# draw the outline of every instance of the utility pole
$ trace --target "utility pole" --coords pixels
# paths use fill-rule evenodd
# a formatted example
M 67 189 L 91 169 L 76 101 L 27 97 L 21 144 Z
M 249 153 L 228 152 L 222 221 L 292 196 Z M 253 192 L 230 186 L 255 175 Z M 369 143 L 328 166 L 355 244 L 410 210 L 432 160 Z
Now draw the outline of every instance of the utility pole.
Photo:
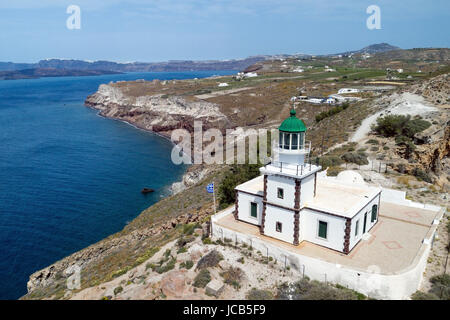
M 213 182 L 213 193 L 214 209 L 214 214 L 216 214 L 216 204 L 215 189 L 215 184 L 213 180 L 212 184 Z

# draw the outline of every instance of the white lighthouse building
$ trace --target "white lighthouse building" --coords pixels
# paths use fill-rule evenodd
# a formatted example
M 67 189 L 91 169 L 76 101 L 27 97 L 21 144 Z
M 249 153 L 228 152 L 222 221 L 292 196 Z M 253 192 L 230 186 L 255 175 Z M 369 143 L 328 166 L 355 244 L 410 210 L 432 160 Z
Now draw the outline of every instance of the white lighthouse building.
M 303 241 L 308 241 L 343 253 L 348 254 L 352 249 L 378 221 L 381 188 L 367 186 L 359 176 L 350 172 L 345 172 L 336 179 L 318 176 L 321 167 L 308 163 L 311 144 L 305 141 L 307 129 L 303 121 L 297 118 L 295 110 L 291 110 L 290 117 L 283 121 L 279 128 L 279 142 L 274 149 L 272 162 L 260 168 L 261 176 L 246 182 L 236 187 L 236 198 L 234 214 L 235 219 L 247 223 L 259 226 L 260 233 L 298 246 Z

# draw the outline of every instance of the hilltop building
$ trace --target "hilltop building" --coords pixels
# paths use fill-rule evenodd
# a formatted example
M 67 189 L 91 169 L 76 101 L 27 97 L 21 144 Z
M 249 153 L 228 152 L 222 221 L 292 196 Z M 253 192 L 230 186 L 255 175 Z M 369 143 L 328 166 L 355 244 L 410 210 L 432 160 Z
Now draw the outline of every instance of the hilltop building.
M 267 259 L 274 268 L 282 266 L 296 272 L 299 277 L 303 275 L 315 280 L 339 284 L 377 299 L 408 299 L 420 287 L 429 254 L 432 248 L 439 223 L 445 213 L 445 208 L 415 202 L 406 198 L 406 192 L 368 185 L 358 172 L 347 170 L 340 172 L 337 177 L 330 177 L 318 166 L 311 164 L 309 157 L 311 145 L 305 140 L 307 128 L 292 109 L 290 116 L 279 126 L 279 140 L 273 149 L 271 162 L 260 168 L 261 175 L 236 187 L 236 199 L 235 204 L 211 216 L 211 238 L 218 240 L 239 243 Z
M 305 141 L 307 129 L 303 121 L 297 118 L 295 110 L 291 110 L 290 117 L 283 121 L 279 128 L 279 144 L 274 148 L 275 160 L 259 169 L 262 175 L 236 187 L 236 199 L 234 215 L 235 219 L 258 226 L 261 234 L 297 245 L 304 241 L 311 242 L 343 253 L 348 254 L 372 227 L 377 223 L 379 210 L 381 189 L 351 182 L 329 181 L 317 178 L 317 174 L 322 168 L 307 162 L 310 152 L 311 144 Z

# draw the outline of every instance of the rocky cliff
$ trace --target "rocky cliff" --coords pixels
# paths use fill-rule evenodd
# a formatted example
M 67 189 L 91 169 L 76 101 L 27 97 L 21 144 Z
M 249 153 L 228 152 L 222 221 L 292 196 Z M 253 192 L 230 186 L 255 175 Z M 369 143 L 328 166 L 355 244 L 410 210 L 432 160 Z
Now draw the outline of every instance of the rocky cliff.
M 125 87 L 118 86 L 114 84 L 101 84 L 97 92 L 87 97 L 85 104 L 100 111 L 100 115 L 110 118 L 125 121 L 143 129 L 159 133 L 164 136 L 169 137 L 171 132 L 176 129 L 183 128 L 193 133 L 194 121 L 202 121 L 204 130 L 211 127 L 220 128 L 225 128 L 228 124 L 228 120 L 226 116 L 220 112 L 218 105 L 208 102 L 200 100 L 189 100 L 181 96 L 157 94 L 133 96 L 124 93 Z

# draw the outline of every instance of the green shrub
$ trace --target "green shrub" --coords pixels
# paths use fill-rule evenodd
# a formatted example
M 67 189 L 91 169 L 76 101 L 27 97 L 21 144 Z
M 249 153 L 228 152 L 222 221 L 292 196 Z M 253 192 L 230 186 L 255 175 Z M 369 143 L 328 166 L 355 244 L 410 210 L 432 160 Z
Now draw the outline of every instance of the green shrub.
M 418 168 L 415 168 L 412 173 L 414 176 L 420 180 L 430 183 L 432 183 L 432 180 L 429 174 Z
M 426 293 L 421 291 L 416 291 L 415 293 L 411 295 L 411 299 L 414 300 L 439 300 L 439 297 L 434 294 L 430 293 Z
M 188 270 L 192 268 L 194 264 L 192 260 L 188 260 L 188 261 L 180 263 L 180 269 L 183 268 L 188 269 Z
M 324 156 L 317 159 L 316 162 L 317 163 L 325 169 L 325 168 L 334 166 L 338 166 L 343 163 L 342 159 L 337 156 Z
M 123 291 L 123 287 L 121 286 L 117 287 L 114 289 L 114 295 L 116 295 L 122 292 Z
M 247 181 L 252 179 L 260 175 L 259 169 L 260 165 L 258 164 L 244 164 L 240 165 L 233 165 L 229 171 L 225 175 L 223 180 L 218 189 L 218 193 L 220 208 L 223 208 L 235 202 L 235 187 L 240 184 Z
M 210 238 L 204 238 L 203 240 L 202 238 L 202 243 L 205 244 L 212 244 L 212 242 Z
M 277 298 L 283 300 L 287 299 L 300 300 L 363 300 L 367 298 L 366 296 L 360 293 L 338 285 L 334 286 L 317 281 L 311 281 L 307 278 L 304 278 L 299 281 L 294 283 L 284 283 L 278 287 Z
M 243 272 L 240 268 L 236 267 L 230 267 L 229 269 L 222 273 L 220 274 L 223 278 L 225 283 L 230 285 L 234 287 L 237 291 L 240 287 L 240 280 L 241 282 L 243 276 Z
M 426 129 L 431 126 L 430 122 L 420 119 L 411 119 L 410 115 L 388 115 L 383 117 L 379 117 L 376 124 L 372 128 L 374 131 L 383 136 L 390 137 L 402 135 L 408 138 L 413 138 L 415 134 L 420 132 Z
M 179 254 L 187 252 L 187 248 L 186 247 L 182 247 L 178 249 L 177 254 Z
M 176 245 L 179 247 L 184 247 L 186 244 L 191 242 L 195 240 L 195 237 L 193 236 L 181 236 L 177 241 Z
M 128 266 L 124 268 L 116 271 L 111 274 L 111 277 L 114 278 L 118 277 L 124 274 L 130 270 L 131 268 L 132 267 Z
M 273 300 L 273 295 L 270 291 L 266 290 L 262 290 L 254 288 L 252 288 L 247 294 L 246 298 L 248 299 L 246 300 Z
M 375 139 L 369 139 L 366 143 L 366 144 L 370 144 L 377 145 L 379 144 L 379 141 Z
M 341 112 L 349 107 L 349 104 L 347 103 L 343 103 L 342 105 L 336 106 L 326 111 L 319 113 L 315 118 L 316 122 L 320 122 L 322 120 L 326 118 L 334 115 Z
M 192 235 L 194 232 L 195 227 L 196 229 L 196 224 L 185 224 L 183 227 L 183 234 L 188 235 Z
M 149 259 L 161 249 L 157 247 L 153 248 L 152 248 L 146 251 L 142 256 L 138 257 L 133 265 L 135 267 L 141 264 Z
M 331 166 L 333 167 L 329 167 L 327 171 L 327 176 L 336 176 L 345 169 L 341 167 L 337 166 Z
M 210 273 L 208 269 L 202 269 L 196 276 L 194 280 L 193 286 L 199 288 L 203 288 L 211 281 L 211 277 Z
M 360 165 L 366 165 L 369 163 L 367 157 L 365 153 L 361 152 L 348 152 L 342 155 L 342 159 L 346 162 L 353 163 Z
M 169 260 L 168 256 L 167 258 L 160 261 L 159 262 L 158 264 L 147 264 L 146 269 L 150 268 L 160 274 L 164 273 L 173 269 L 174 269 L 176 263 L 176 259 L 172 257 Z
M 197 264 L 197 269 L 203 269 L 217 266 L 220 261 L 223 260 L 223 257 L 218 251 L 214 250 L 201 258 Z
M 436 276 L 435 276 L 430 279 L 430 282 L 432 283 L 432 287 L 429 292 L 437 296 L 441 299 L 444 300 L 450 300 L 450 274 L 444 274 Z

